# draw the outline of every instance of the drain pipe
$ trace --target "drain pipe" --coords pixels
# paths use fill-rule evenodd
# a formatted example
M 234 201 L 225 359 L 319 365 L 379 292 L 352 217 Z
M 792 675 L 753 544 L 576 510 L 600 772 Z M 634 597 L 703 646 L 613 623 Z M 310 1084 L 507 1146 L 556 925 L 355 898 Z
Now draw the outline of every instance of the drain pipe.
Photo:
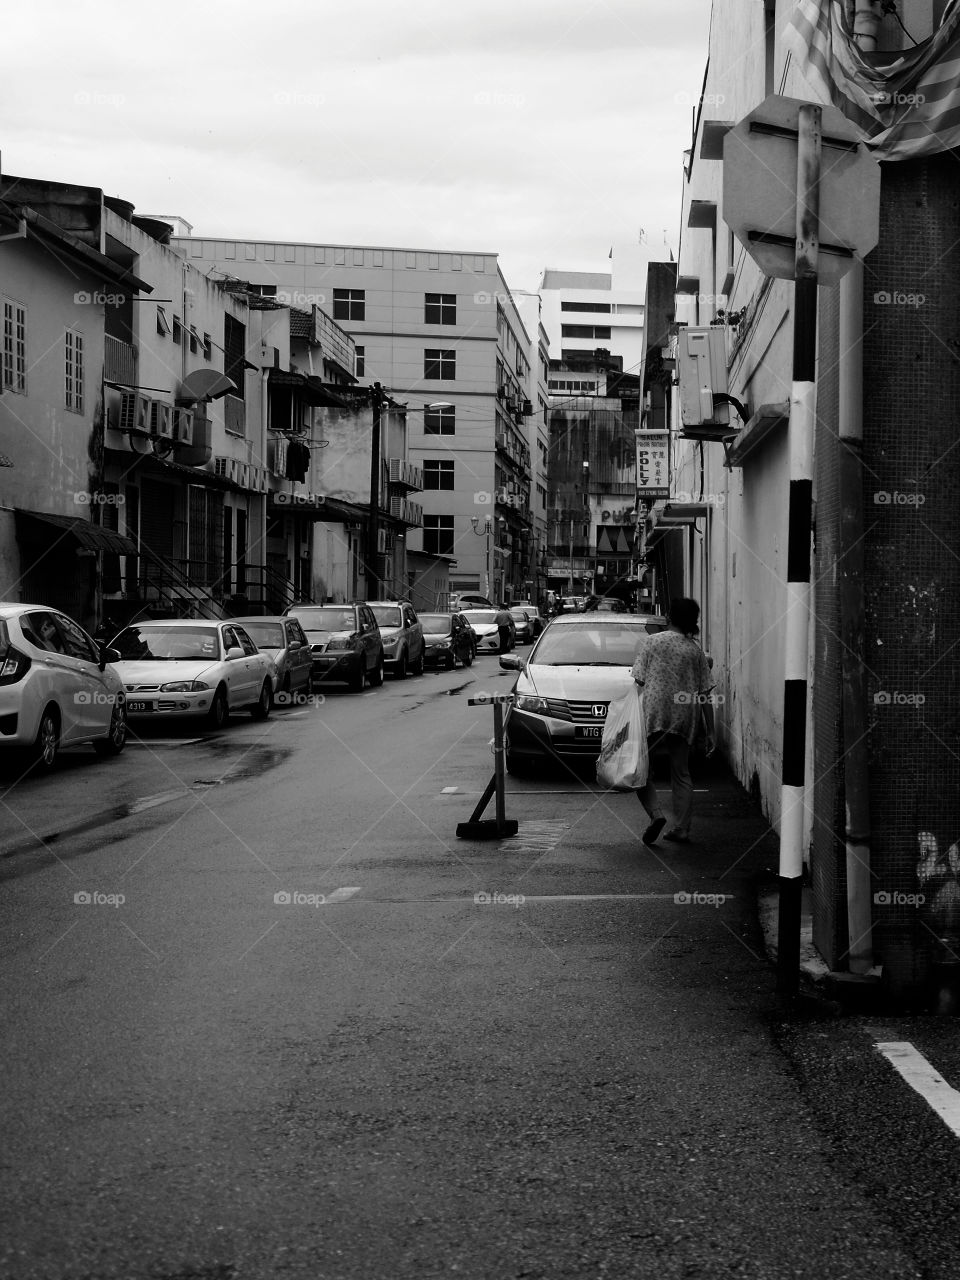
M 851 973 L 864 974 L 873 968 L 872 917 L 872 886 L 866 688 L 864 656 L 863 451 L 863 266 L 857 261 L 840 283 L 839 312 L 839 463 L 838 478 L 840 517 L 838 546 L 842 665 L 842 710 L 844 765 L 846 878 L 847 886 L 848 968 Z M 856 0 L 854 8 L 854 37 L 861 51 L 876 51 L 880 17 L 875 0 Z

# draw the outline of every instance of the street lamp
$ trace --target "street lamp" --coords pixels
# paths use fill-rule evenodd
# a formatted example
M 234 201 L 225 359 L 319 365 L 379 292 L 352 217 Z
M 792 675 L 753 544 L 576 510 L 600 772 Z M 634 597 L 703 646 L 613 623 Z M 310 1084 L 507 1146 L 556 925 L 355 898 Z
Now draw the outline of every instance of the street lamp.
M 471 524 L 473 533 L 477 536 L 486 537 L 485 558 L 485 581 L 484 594 L 490 600 L 490 582 L 491 578 L 490 563 L 490 552 L 493 517 L 489 514 L 482 518 L 476 515 L 470 517 Z

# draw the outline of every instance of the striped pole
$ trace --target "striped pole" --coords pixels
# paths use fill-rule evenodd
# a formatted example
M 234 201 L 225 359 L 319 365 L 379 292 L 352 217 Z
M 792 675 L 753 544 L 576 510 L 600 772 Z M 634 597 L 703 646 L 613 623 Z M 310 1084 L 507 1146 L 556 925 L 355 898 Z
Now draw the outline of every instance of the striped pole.
M 819 232 L 819 188 L 821 161 L 821 107 L 805 103 L 799 111 L 793 365 L 789 426 L 789 488 L 785 644 L 779 878 L 778 963 L 778 992 L 789 997 L 798 993 L 799 976 L 804 824 L 808 638 L 809 624 L 813 451 L 816 416 L 816 366 Z

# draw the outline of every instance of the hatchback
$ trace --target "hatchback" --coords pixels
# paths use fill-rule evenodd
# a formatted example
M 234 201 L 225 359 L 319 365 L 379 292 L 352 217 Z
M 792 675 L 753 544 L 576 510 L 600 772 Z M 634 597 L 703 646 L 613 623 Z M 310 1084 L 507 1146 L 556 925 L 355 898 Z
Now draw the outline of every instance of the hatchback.
M 123 683 L 110 660 L 118 655 L 98 647 L 86 632 L 67 615 L 42 605 L 0 602 L 0 748 L 21 748 L 37 772 L 49 772 L 54 766 L 60 748 L 90 742 L 99 755 L 117 755 L 124 748 L 127 732 L 126 707 Z
M 428 665 L 444 666 L 453 670 L 458 658 L 464 667 L 472 666 L 475 650 L 475 639 L 471 628 L 462 613 L 444 613 L 420 614 L 420 620 L 424 630 L 425 646 L 425 659 Z
M 285 610 L 285 616 L 295 617 L 300 623 L 311 646 L 312 683 L 329 681 L 346 682 L 354 692 L 362 691 L 366 678 L 375 687 L 383 685 L 385 656 L 380 630 L 375 616 L 368 603 L 354 602 L 345 604 L 315 605 L 294 605 Z

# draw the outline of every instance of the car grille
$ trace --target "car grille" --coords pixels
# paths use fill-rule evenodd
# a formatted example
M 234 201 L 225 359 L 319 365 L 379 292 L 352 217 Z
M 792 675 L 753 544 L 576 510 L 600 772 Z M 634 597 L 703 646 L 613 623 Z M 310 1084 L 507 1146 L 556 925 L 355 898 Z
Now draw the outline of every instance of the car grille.
M 146 692 L 158 692 L 160 688 L 160 683 L 151 683 L 149 684 L 130 684 L 126 685 L 127 692 L 145 693 Z
M 590 701 L 547 698 L 548 714 L 553 718 L 575 723 L 588 724 L 594 724 L 602 723 L 606 715 L 608 702 L 600 700 Z M 595 715 L 593 710 L 595 706 L 603 708 L 603 714 L 599 716 Z

